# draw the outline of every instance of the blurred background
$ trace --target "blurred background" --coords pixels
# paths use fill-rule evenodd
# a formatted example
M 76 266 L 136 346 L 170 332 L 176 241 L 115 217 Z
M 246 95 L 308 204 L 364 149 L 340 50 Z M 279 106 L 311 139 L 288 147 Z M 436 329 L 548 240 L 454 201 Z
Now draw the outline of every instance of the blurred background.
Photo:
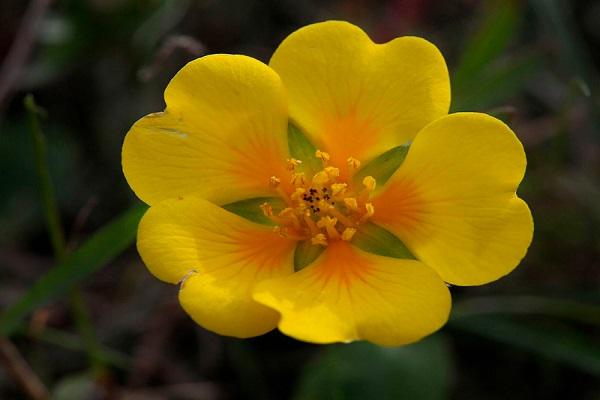
M 600 399 L 600 79 L 600 1 L 532 0 L 528 1 L 338 0 L 322 1 L 300 0 L 1 0 L 0 13 L 0 399 L 87 399 Z M 519 193 L 531 206 L 537 227 L 533 243 L 522 265 L 504 279 L 482 287 L 452 288 L 454 307 L 450 323 L 439 332 L 417 344 L 399 348 L 381 348 L 365 344 L 318 346 L 297 342 L 275 332 L 248 341 L 221 337 L 197 327 L 179 308 L 176 287 L 159 282 L 146 271 L 133 246 L 137 221 L 143 211 L 121 174 L 120 151 L 124 135 L 137 118 L 164 108 L 162 93 L 170 78 L 188 61 L 208 53 L 243 53 L 267 62 L 280 40 L 300 26 L 327 19 L 344 19 L 361 26 L 378 43 L 403 35 L 421 35 L 436 44 L 446 57 L 452 80 L 452 111 L 484 111 L 509 122 L 526 147 L 530 166 Z M 56 209 L 42 177 L 49 176 L 55 185 Z M 32 93 L 41 110 L 30 100 L 24 105 L 25 95 Z M 60 238 L 59 218 L 64 226 L 64 242 Z

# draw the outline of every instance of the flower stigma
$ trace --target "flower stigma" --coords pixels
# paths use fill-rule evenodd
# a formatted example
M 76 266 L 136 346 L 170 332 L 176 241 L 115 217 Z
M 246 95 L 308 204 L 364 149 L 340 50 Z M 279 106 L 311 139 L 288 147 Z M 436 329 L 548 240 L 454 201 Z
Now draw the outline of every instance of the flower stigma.
M 340 169 L 329 164 L 330 154 L 317 149 L 315 156 L 323 163 L 323 169 L 314 174 L 311 178 L 307 177 L 305 172 L 297 171 L 297 168 L 303 161 L 292 158 L 286 160 L 287 168 L 290 174 L 291 189 L 285 190 L 281 184 L 282 179 L 273 175 L 269 181 L 269 185 L 276 190 L 286 203 L 286 207 L 279 212 L 275 212 L 271 204 L 267 202 L 260 205 L 263 214 L 277 224 L 273 230 L 286 238 L 302 241 L 308 240 L 315 245 L 326 246 L 331 242 L 336 240 L 351 241 L 359 225 L 364 223 L 374 214 L 375 210 L 370 198 L 376 186 L 376 181 L 372 176 L 368 176 L 363 179 L 361 185 L 353 185 L 350 179 L 346 183 L 340 179 Z M 361 164 L 359 160 L 350 156 L 347 161 L 351 173 L 359 168 Z

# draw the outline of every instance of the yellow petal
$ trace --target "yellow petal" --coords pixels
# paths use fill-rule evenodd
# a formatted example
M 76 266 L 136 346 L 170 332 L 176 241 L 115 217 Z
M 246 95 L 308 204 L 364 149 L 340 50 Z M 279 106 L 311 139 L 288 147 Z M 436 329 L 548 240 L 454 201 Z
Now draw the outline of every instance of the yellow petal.
M 513 270 L 524 256 L 532 239 L 533 221 L 526 203 L 517 197 L 516 190 L 524 175 L 526 160 L 522 145 L 508 126 L 491 116 L 475 113 L 458 113 L 441 118 L 423 129 L 416 137 L 403 164 L 390 179 L 380 195 L 374 201 L 375 211 L 372 221 L 383 226 L 398 236 L 418 259 L 437 271 L 446 282 L 459 285 L 478 285 L 498 279 Z
M 269 176 L 284 174 L 285 160 L 289 157 L 287 147 L 287 105 L 280 79 L 267 65 L 248 57 L 229 55 L 211 55 L 190 62 L 171 80 L 165 92 L 166 110 L 160 113 L 151 114 L 136 122 L 126 136 L 122 153 L 123 171 L 128 182 L 140 199 L 151 205 L 162 200 L 191 194 L 221 204 L 232 202 L 246 198 L 273 195 L 273 189 L 269 185 Z
M 443 57 L 435 46 L 424 39 L 413 37 L 401 37 L 384 44 L 376 44 L 359 28 L 349 23 L 338 21 L 329 21 L 303 27 L 286 38 L 275 52 L 269 64 L 280 75 L 289 96 L 291 118 L 303 129 L 317 147 L 330 153 L 332 158 L 332 165 L 344 167 L 349 156 L 365 161 L 393 147 L 412 139 L 420 129 L 430 122 L 448 112 L 450 101 L 450 88 L 447 68 Z
M 334 241 L 327 248 L 321 257 L 308 267 L 292 275 L 263 282 L 255 290 L 254 299 L 278 311 L 281 315 L 279 329 L 284 333 L 300 340 L 319 343 L 345 342 L 362 339 L 383 345 L 399 345 L 414 342 L 440 328 L 447 320 L 451 305 L 449 291 L 437 274 L 418 261 L 388 258 L 364 252 L 343 241 Z
M 295 243 L 272 232 L 270 228 L 250 222 L 202 199 L 184 198 L 166 200 L 152 206 L 140 222 L 137 245 L 140 254 L 148 269 L 158 278 L 171 283 L 183 282 L 179 297 L 183 307 L 197 323 L 212 331 L 225 335 L 240 337 L 248 337 L 262 334 L 274 328 L 278 318 L 277 313 L 253 301 L 251 295 L 254 286 L 264 280 L 293 273 L 293 251 Z

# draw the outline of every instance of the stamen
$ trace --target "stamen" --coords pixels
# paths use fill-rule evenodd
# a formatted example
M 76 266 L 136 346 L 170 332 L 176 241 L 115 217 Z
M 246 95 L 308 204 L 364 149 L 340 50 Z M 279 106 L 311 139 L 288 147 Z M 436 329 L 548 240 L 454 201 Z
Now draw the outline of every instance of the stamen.
M 340 194 L 346 190 L 348 185 L 345 183 L 335 183 L 331 185 L 332 195 L 334 197 Z
M 313 184 L 315 184 L 321 186 L 329 182 L 329 176 L 325 171 L 321 171 L 319 172 L 313 176 L 312 180 Z
M 332 180 L 340 176 L 340 172 L 339 168 L 328 166 L 329 167 L 325 167 L 324 170 L 327 174 L 330 179 Z
M 319 245 L 326 246 L 328 245 L 327 238 L 323 233 L 318 233 L 311 238 L 311 243 L 315 245 Z
M 335 226 L 338 222 L 337 218 L 332 217 L 328 216 L 324 216 L 326 217 L 322 217 L 317 223 L 318 228 L 325 228 L 329 237 L 332 239 L 337 239 L 339 238 L 339 234 L 336 229 Z
M 301 187 L 297 187 L 294 192 L 293 194 L 292 192 L 291 198 L 292 200 L 297 201 L 299 202 L 306 192 L 306 189 L 305 189 Z
M 343 199 L 344 203 L 348 209 L 355 211 L 358 210 L 358 203 L 356 198 L 350 197 L 348 197 Z
M 371 192 L 375 189 L 376 185 L 376 180 L 371 176 L 366 176 L 363 180 L 362 182 L 366 189 L 367 190 L 370 192 Z
M 346 226 L 351 227 L 357 225 L 352 220 L 343 214 L 333 206 L 330 206 L 327 211 L 331 215 L 337 218 L 340 222 Z
M 299 219 L 298 218 L 293 208 L 288 207 L 284 209 L 278 214 L 278 216 L 283 218 L 287 218 L 292 221 L 292 225 L 293 224 L 295 229 L 299 229 L 301 228 Z
M 288 158 L 287 160 L 286 158 L 287 168 L 290 171 L 294 171 L 297 166 L 302 163 L 302 162 L 303 161 L 292 158 Z
M 295 173 L 292 175 L 291 182 L 294 186 L 298 187 L 305 186 L 306 182 L 306 180 L 305 173 L 301 172 L 302 173 Z
M 360 167 L 361 163 L 359 160 L 353 157 L 350 157 L 347 159 L 347 163 L 351 168 L 356 170 L 357 169 Z
M 269 179 L 270 186 L 274 188 L 280 187 L 279 186 L 281 182 L 281 181 L 278 177 L 274 176 L 271 176 Z
M 320 150 L 316 150 L 315 155 L 318 158 L 322 160 L 324 166 L 326 166 L 328 163 L 330 159 L 330 155 L 326 152 L 324 152 Z
M 354 228 L 346 228 L 343 232 L 341 238 L 345 241 L 349 241 L 353 238 L 354 234 L 358 231 Z
M 315 223 L 310 216 L 310 213 L 307 209 L 307 212 L 303 214 L 303 218 L 306 224 L 309 228 L 311 232 L 311 234 L 315 235 L 316 234 L 320 231 L 319 230 Z
M 359 222 L 363 222 L 369 219 L 374 213 L 374 207 L 372 203 L 366 203 L 365 206 L 365 211 L 366 209 L 365 215 L 364 213 Z
M 273 216 L 273 210 L 272 205 L 267 202 L 265 202 L 261 204 L 260 207 L 266 217 L 270 217 Z

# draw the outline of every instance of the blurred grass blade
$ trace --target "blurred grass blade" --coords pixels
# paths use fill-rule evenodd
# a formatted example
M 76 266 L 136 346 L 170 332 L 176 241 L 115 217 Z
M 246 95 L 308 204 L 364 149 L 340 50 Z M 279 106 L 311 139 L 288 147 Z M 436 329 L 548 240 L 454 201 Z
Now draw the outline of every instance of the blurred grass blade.
M 449 325 L 463 331 L 467 331 L 498 342 L 517 347 L 535 354 L 560 362 L 567 364 L 593 375 L 600 376 L 600 343 L 595 342 L 578 331 L 561 326 L 544 326 L 540 324 L 520 322 L 507 317 L 487 315 L 453 320 Z
M 99 269 L 109 262 L 131 245 L 135 238 L 139 220 L 148 207 L 144 205 L 137 205 L 132 208 L 107 225 L 102 228 L 63 261 L 49 271 L 32 286 L 19 301 L 4 311 L 0 317 L 0 335 L 11 335 L 19 325 L 22 319 L 31 311 L 51 300 L 65 293 L 91 274 Z
M 466 50 L 462 54 L 461 59 L 452 80 L 453 86 L 453 90 L 460 90 L 464 85 L 475 78 L 480 72 L 503 52 L 509 43 L 517 29 L 520 14 L 520 2 L 513 0 L 497 0 L 489 3 L 485 19 L 480 28 L 471 38 L 469 42 L 465 46 Z
M 33 95 L 29 94 L 24 98 L 23 102 L 27 111 L 33 145 L 36 170 L 39 182 L 40 194 L 49 235 L 56 260 L 61 261 L 65 254 L 66 244 L 64 232 L 58 211 L 53 185 L 48 166 L 47 148 L 44 137 L 39 123 L 38 116 L 45 115 L 45 111 L 36 104 Z

